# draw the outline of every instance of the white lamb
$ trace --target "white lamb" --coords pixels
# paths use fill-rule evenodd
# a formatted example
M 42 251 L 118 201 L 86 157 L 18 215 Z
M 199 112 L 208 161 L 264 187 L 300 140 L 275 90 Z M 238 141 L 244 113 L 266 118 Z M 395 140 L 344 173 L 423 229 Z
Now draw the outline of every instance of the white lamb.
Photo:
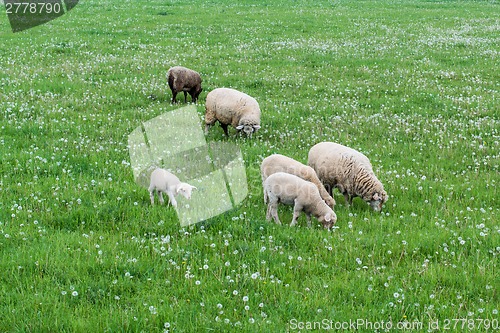
M 323 184 L 322 184 L 313 168 L 291 158 L 280 154 L 273 154 L 264 159 L 261 164 L 261 169 L 262 183 L 272 174 L 279 172 L 284 172 L 295 175 L 316 185 L 322 198 L 328 206 L 334 208 L 335 204 L 335 201 L 332 196 L 328 193 Z
M 173 207 L 177 207 L 177 202 L 174 196 L 178 194 L 183 195 L 186 199 L 190 199 L 191 195 L 193 189 L 196 189 L 196 187 L 180 181 L 176 176 L 164 169 L 156 168 L 151 174 L 149 190 L 150 194 L 151 204 L 154 205 L 154 195 L 155 189 L 158 193 L 160 204 L 164 204 L 164 201 L 162 193 L 166 193 Z
M 267 221 L 273 218 L 277 224 L 281 224 L 278 215 L 277 208 L 279 202 L 289 205 L 294 205 L 294 211 L 292 220 L 290 226 L 294 226 L 297 222 L 297 219 L 303 210 L 306 215 L 308 226 L 311 226 L 310 215 L 314 215 L 323 226 L 329 229 L 336 223 L 337 217 L 333 210 L 324 202 L 319 193 L 318 189 L 314 184 L 294 175 L 282 172 L 278 172 L 269 176 L 263 183 L 264 193 L 264 202 L 268 204 L 266 216 Z
M 351 148 L 332 142 L 323 142 L 315 145 L 310 149 L 308 157 L 308 163 L 316 172 L 318 177 L 329 191 L 331 193 L 335 186 L 343 194 L 347 205 L 352 204 L 353 198 L 357 196 L 361 198 L 366 202 L 376 211 L 380 211 L 383 204 L 387 201 L 388 196 L 382 185 L 373 172 L 371 163 L 367 157 L 361 153 Z
M 260 128 L 260 121 L 261 111 L 258 102 L 252 97 L 242 92 L 228 88 L 218 88 L 213 90 L 207 95 L 205 107 L 206 108 L 205 121 L 205 133 L 208 133 L 209 128 L 218 120 L 225 134 L 228 135 L 227 126 L 231 125 L 239 131 L 243 130 L 246 135 L 250 136 Z

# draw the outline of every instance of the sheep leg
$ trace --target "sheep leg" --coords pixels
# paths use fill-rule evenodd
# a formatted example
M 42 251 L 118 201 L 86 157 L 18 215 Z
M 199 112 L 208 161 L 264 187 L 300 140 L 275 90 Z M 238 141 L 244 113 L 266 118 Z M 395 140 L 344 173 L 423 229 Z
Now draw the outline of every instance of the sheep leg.
M 206 124 L 205 127 L 205 135 L 207 135 L 210 127 L 212 126 L 210 124 Z
M 291 220 L 290 227 L 296 226 L 295 225 L 297 224 L 297 220 L 300 215 L 301 212 L 303 207 L 299 204 L 298 203 L 296 199 L 295 202 L 293 215 L 292 222 Z
M 271 204 L 270 202 L 267 206 L 266 216 L 266 220 L 269 221 L 271 220 Z
M 350 206 L 350 203 L 352 203 L 352 200 L 347 192 L 343 192 L 342 194 L 343 194 L 345 201 L 346 206 Z
M 185 91 L 183 91 L 185 99 L 185 103 L 187 103 L 187 92 Z
M 193 88 L 190 92 L 189 90 L 189 93 L 191 97 L 193 103 L 196 103 L 197 101 L 197 97 L 195 97 L 196 92 L 195 91 Z
M 269 213 L 273 218 L 276 224 L 281 225 L 281 222 L 280 222 L 277 210 L 277 206 L 278 206 L 277 202 L 270 202 L 268 206 Z
M 149 191 L 150 195 L 151 205 L 154 205 L 154 190 L 151 190 Z
M 228 134 L 228 125 L 226 124 L 222 124 L 221 122 L 221 126 L 226 136 L 230 136 Z
M 311 215 L 307 213 L 306 214 L 306 218 L 308 227 L 311 227 L 312 226 L 311 221 Z
M 292 221 L 291 220 L 290 227 L 296 226 L 295 225 L 297 224 L 297 220 L 300 215 L 300 211 L 296 211 L 294 210 Z
M 172 104 L 176 104 L 176 99 L 177 91 L 173 90 L 172 91 Z
M 333 186 L 328 186 L 327 189 L 328 194 L 333 197 Z
M 159 200 L 161 205 L 165 204 L 164 203 L 164 201 L 162 191 L 158 190 L 157 193 L 158 191 Z
M 175 208 L 177 207 L 177 203 L 173 194 L 169 191 L 166 192 L 169 198 L 171 205 Z

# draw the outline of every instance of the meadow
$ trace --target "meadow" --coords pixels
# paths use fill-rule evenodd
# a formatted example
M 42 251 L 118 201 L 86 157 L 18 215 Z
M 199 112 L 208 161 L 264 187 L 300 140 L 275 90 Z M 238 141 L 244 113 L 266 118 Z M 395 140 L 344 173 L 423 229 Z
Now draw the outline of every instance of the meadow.
M 499 330 L 500 180 L 500 70 L 500 3 L 496 1 L 429 1 L 407 0 L 353 1 L 319 1 L 81 0 L 75 8 L 57 20 L 19 33 L 11 33 L 6 15 L 0 21 L 0 332 L 303 332 L 307 331 L 414 332 L 494 332 Z M 203 90 L 197 108 L 202 126 L 206 93 L 217 87 L 233 87 L 257 98 L 262 110 L 262 128 L 250 139 L 238 136 L 233 129 L 226 138 L 218 125 L 211 129 L 206 140 L 234 142 L 242 149 L 250 193 L 241 206 L 195 226 L 181 228 L 173 208 L 150 204 L 148 192 L 134 182 L 127 144 L 128 134 L 143 122 L 185 105 L 172 105 L 165 72 L 176 64 L 197 70 L 203 77 Z M 266 221 L 259 167 L 261 160 L 272 153 L 280 153 L 306 163 L 308 149 L 319 141 L 336 141 L 367 154 L 390 197 L 380 214 L 358 198 L 347 208 L 340 193 L 335 192 L 337 224 L 330 232 L 315 223 L 308 229 L 303 215 L 295 228 Z M 293 208 L 280 206 L 281 221 L 291 221 Z

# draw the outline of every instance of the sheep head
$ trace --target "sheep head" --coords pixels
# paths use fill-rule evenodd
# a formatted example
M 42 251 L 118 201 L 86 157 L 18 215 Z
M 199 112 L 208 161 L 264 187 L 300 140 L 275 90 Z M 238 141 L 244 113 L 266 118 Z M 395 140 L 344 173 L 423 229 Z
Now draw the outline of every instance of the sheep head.
M 184 196 L 186 199 L 190 199 L 191 198 L 191 194 L 193 189 L 198 189 L 194 186 L 192 186 L 186 183 L 182 183 L 178 185 L 176 189 L 176 194 L 180 194 Z
M 248 136 L 250 136 L 259 129 L 260 129 L 260 125 L 254 125 L 246 124 L 244 125 L 238 125 L 236 128 L 236 130 L 241 131 L 242 129 L 244 133 Z
M 376 212 L 381 211 L 383 204 L 387 201 L 388 197 L 387 192 L 383 190 L 379 192 L 375 192 L 369 202 L 369 203 L 373 210 L 378 211 Z
M 331 229 L 334 224 L 336 223 L 337 219 L 337 218 L 336 214 L 332 211 L 330 212 L 329 212 L 323 216 L 319 216 L 321 217 L 317 220 L 327 229 Z

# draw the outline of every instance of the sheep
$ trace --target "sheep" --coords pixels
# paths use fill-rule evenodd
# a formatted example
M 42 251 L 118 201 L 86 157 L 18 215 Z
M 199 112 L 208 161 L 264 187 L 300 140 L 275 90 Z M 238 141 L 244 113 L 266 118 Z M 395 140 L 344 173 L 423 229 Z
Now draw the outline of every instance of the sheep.
M 155 189 L 158 193 L 160 204 L 164 204 L 164 201 L 162 193 L 166 193 L 168 196 L 173 207 L 177 208 L 177 202 L 175 199 L 174 195 L 180 194 L 184 196 L 186 199 L 190 199 L 191 195 L 193 189 L 197 189 L 196 187 L 180 181 L 179 178 L 174 175 L 166 170 L 161 168 L 156 168 L 151 174 L 150 180 L 150 184 L 148 189 L 150 194 L 151 205 L 154 205 L 154 195 Z
M 289 205 L 294 205 L 294 211 L 292 220 L 290 226 L 295 226 L 301 211 L 305 212 L 308 226 L 311 227 L 310 214 L 314 215 L 325 228 L 329 229 L 337 222 L 337 217 L 333 210 L 324 202 L 320 195 L 317 187 L 312 183 L 294 175 L 282 172 L 278 172 L 269 176 L 263 183 L 264 193 L 264 203 L 268 204 L 266 215 L 266 220 L 271 220 L 271 216 L 277 224 L 281 225 L 278 215 L 277 208 L 279 202 Z
M 388 196 L 382 185 L 373 172 L 371 163 L 367 157 L 361 153 L 351 148 L 332 142 L 322 142 L 313 146 L 310 150 L 308 156 L 308 165 L 312 167 L 316 172 L 319 178 L 331 194 L 335 186 L 343 194 L 347 207 L 351 204 L 354 197 L 358 196 L 366 202 L 376 211 L 381 211 L 383 204 L 387 201 Z
M 201 85 L 202 81 L 200 74 L 193 70 L 180 66 L 174 66 L 168 70 L 167 77 L 169 86 L 172 92 L 172 104 L 176 103 L 176 94 L 182 91 L 184 94 L 185 100 L 185 104 L 187 101 L 187 93 L 189 93 L 192 99 L 193 103 L 196 103 L 198 97 L 202 91 Z
M 227 137 L 228 135 L 227 126 L 231 125 L 239 131 L 243 130 L 246 135 L 250 136 L 260 128 L 260 118 L 261 112 L 258 102 L 252 97 L 246 94 L 236 90 L 228 88 L 218 88 L 211 91 L 206 97 L 205 132 L 207 134 L 210 127 L 218 120 Z
M 317 176 L 313 168 L 291 158 L 280 154 L 273 154 L 264 159 L 261 164 L 261 169 L 262 183 L 272 174 L 279 172 L 284 172 L 295 175 L 316 185 L 322 198 L 329 207 L 334 208 L 335 204 L 336 204 L 334 199 L 327 191 Z

